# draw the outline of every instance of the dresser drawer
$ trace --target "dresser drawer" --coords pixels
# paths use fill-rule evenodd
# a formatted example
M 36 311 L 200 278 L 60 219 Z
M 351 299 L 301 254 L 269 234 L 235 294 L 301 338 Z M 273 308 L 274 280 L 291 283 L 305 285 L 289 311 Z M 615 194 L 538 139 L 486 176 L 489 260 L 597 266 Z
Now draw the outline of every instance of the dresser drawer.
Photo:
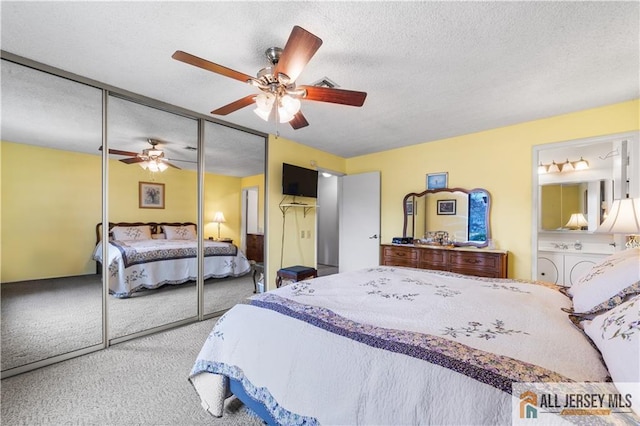
M 438 270 L 448 270 L 447 257 L 447 251 L 438 249 L 434 249 L 422 248 L 419 255 L 419 268 L 425 269 Z
M 388 266 L 404 266 L 425 269 L 449 271 L 462 274 L 475 276 L 497 278 L 507 278 L 507 268 L 508 252 L 495 250 L 494 251 L 472 250 L 443 247 L 444 248 L 435 248 L 427 246 L 412 246 L 386 245 L 382 244 L 380 255 L 380 264 Z
M 471 252 L 461 252 L 449 252 L 449 258 L 450 268 L 452 272 L 462 273 L 488 277 L 498 277 L 502 276 L 502 256 L 498 254 Z
M 390 246 L 384 246 L 382 252 L 382 257 L 381 262 L 383 265 L 396 266 L 405 266 L 416 267 L 418 263 L 418 255 L 417 251 L 410 247 Z

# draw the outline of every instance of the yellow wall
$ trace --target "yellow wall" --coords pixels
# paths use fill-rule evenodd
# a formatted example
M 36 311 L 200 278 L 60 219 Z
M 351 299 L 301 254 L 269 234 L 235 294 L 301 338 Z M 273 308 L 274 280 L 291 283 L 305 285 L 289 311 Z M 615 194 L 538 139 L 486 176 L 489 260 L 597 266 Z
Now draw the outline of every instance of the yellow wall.
M 283 197 L 281 193 L 282 162 L 310 168 L 313 160 L 319 167 L 350 174 L 372 171 L 381 171 L 381 227 L 382 243 L 402 233 L 402 198 L 406 193 L 424 190 L 426 173 L 448 171 L 449 187 L 486 188 L 492 195 L 491 223 L 493 238 L 499 247 L 510 251 L 509 277 L 529 279 L 531 274 L 532 172 L 532 149 L 534 145 L 640 130 L 640 99 L 612 105 L 348 159 L 341 158 L 282 138 L 270 136 L 267 229 L 267 285 L 272 289 L 277 268 L 298 264 L 315 266 L 315 210 L 310 211 L 305 218 L 301 208 L 287 213 L 283 254 L 281 258 L 283 216 L 278 206 Z M 89 257 L 94 245 L 94 226 L 100 219 L 100 157 L 2 142 L 2 169 L 2 282 L 89 273 L 95 266 Z M 138 209 L 138 181 L 151 181 L 149 174 L 140 168 L 110 161 L 110 221 L 196 221 L 196 172 L 168 170 L 155 179 L 166 184 L 166 210 Z M 221 225 L 221 234 L 239 241 L 240 188 L 254 185 L 248 180 L 207 176 L 205 180 L 205 222 L 217 210 L 223 210 L 228 223 Z M 19 250 L 25 241 L 37 241 L 37 250 Z M 205 236 L 217 235 L 216 225 L 206 224 Z M 311 238 L 300 239 L 301 230 L 312 231 Z M 55 210 L 52 206 L 61 203 L 65 208 Z M 58 247 L 66 247 L 67 251 L 61 254 Z M 314 199 L 299 199 L 311 203 Z
M 227 222 L 220 224 L 220 234 L 221 238 L 231 238 L 236 245 L 240 246 L 241 206 L 241 179 L 239 178 L 217 175 L 205 174 L 204 199 L 204 220 L 205 224 L 204 233 L 205 237 L 212 237 L 217 238 L 218 232 L 218 225 L 211 222 L 214 216 L 217 211 L 222 211 Z M 194 213 L 197 207 L 194 207 Z
M 346 173 L 351 174 L 376 170 L 381 171 L 381 228 L 382 242 L 389 242 L 393 236 L 402 235 L 403 214 L 402 199 L 406 193 L 424 190 L 427 173 L 449 172 L 448 187 L 486 188 L 492 196 L 491 215 L 491 225 L 492 235 L 499 248 L 509 250 L 509 278 L 531 279 L 532 180 L 532 148 L 536 145 L 640 130 L 640 99 L 626 102 L 480 132 L 352 158 L 346 160 Z
M 0 272 L 0 282 L 7 282 L 95 273 L 95 263 L 90 258 L 95 245 L 95 225 L 101 221 L 101 156 L 90 155 L 6 142 L 1 143 L 2 204 L 1 235 L 2 262 Z M 153 174 L 135 165 L 128 165 L 112 159 L 109 163 L 109 221 L 114 222 L 122 221 L 133 222 L 138 221 L 197 222 L 197 195 L 196 172 L 169 168 L 165 172 Z M 240 236 L 241 178 L 205 174 L 205 222 L 211 221 L 216 210 L 223 211 L 227 222 L 221 225 L 221 236 L 232 238 L 238 245 Z M 141 181 L 165 183 L 165 209 L 139 209 L 137 184 Z M 206 222 L 204 232 L 205 237 L 217 235 L 217 226 Z
M 95 263 L 90 259 L 95 243 L 95 226 L 101 219 L 101 161 L 99 156 L 68 152 L 6 142 L 0 144 L 2 152 L 2 218 L 2 233 L 1 237 L 2 257 L 0 280 L 5 282 L 83 274 L 95 272 Z
M 581 202 L 582 190 L 580 185 L 545 185 L 541 187 L 540 198 L 540 204 L 544 207 L 540 209 L 540 214 L 541 228 L 545 230 L 551 230 L 563 228 L 570 218 L 572 213 L 584 212 L 581 208 Z
M 283 214 L 278 205 L 282 202 L 292 202 L 291 196 L 282 196 L 282 162 L 313 169 L 312 161 L 319 167 L 328 169 L 338 172 L 344 172 L 345 166 L 345 159 L 283 138 L 270 135 L 268 149 L 269 162 L 268 167 L 268 187 L 269 201 L 268 210 L 266 251 L 268 255 L 267 262 L 265 266 L 267 287 L 271 289 L 275 288 L 275 279 L 277 270 L 283 267 L 298 265 L 316 267 L 316 239 L 315 235 L 316 227 L 316 209 L 310 209 L 305 216 L 303 208 L 290 208 L 286 214 L 285 226 L 283 231 Z M 311 198 L 297 197 L 295 201 L 310 204 L 316 204 L 316 199 Z M 311 231 L 310 238 L 300 238 L 301 231 Z

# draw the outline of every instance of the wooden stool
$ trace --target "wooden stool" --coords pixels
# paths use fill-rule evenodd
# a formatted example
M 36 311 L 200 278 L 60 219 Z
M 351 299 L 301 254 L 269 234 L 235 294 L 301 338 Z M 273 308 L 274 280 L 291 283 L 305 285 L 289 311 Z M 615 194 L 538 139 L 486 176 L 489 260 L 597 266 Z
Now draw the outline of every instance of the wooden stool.
M 304 266 L 297 265 L 291 267 L 283 268 L 277 271 L 276 285 L 278 289 L 281 285 L 283 279 L 288 279 L 294 281 L 294 282 L 306 279 L 307 278 L 312 278 L 317 277 L 317 270 L 313 268 Z

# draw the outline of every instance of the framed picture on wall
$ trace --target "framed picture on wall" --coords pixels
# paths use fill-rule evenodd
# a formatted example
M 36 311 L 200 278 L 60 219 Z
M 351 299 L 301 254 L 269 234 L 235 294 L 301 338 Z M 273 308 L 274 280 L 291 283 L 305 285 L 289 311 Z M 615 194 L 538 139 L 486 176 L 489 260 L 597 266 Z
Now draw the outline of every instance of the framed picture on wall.
M 455 215 L 456 213 L 456 200 L 438 200 L 437 203 L 437 215 Z
M 139 208 L 146 208 L 165 209 L 165 186 L 163 183 L 145 182 L 139 182 Z
M 406 214 L 409 215 L 413 215 L 413 200 L 407 200 L 406 203 Z
M 426 179 L 427 189 L 429 190 L 434 189 L 438 189 L 447 188 L 448 182 L 448 172 L 441 172 L 435 173 L 427 174 Z

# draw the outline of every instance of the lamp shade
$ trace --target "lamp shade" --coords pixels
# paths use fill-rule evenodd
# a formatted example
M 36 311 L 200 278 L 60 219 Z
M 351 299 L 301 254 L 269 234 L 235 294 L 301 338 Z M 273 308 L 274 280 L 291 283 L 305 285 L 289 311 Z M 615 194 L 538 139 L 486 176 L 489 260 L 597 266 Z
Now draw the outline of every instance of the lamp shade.
M 571 216 L 565 227 L 572 229 L 580 229 L 589 225 L 586 219 L 582 213 L 575 213 L 571 215 Z
M 219 211 L 220 212 L 216 212 L 213 219 L 213 223 L 225 223 L 226 221 L 223 213 Z
M 617 199 L 613 201 L 612 205 L 607 217 L 603 222 L 596 230 L 596 232 L 619 234 L 640 234 L 640 198 L 627 198 L 625 199 Z

